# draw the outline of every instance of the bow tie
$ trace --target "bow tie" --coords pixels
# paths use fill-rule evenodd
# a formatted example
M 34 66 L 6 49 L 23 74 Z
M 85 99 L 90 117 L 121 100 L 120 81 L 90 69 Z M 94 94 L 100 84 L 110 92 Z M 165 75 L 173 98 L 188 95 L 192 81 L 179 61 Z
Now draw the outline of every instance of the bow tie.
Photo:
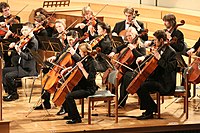
M 132 24 L 132 22 L 126 22 L 126 24 Z

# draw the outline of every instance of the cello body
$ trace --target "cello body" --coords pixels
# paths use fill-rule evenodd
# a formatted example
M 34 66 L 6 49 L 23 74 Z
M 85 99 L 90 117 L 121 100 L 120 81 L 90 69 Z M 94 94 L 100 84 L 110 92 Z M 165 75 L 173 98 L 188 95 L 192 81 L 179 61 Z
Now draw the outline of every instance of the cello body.
M 200 83 L 200 57 L 198 57 L 189 65 L 188 74 L 188 81 L 191 83 L 196 84 Z
M 149 62 L 147 62 L 145 66 L 143 68 L 131 82 L 127 88 L 126 90 L 131 94 L 133 94 L 138 90 L 141 85 L 149 76 L 156 68 L 158 66 L 157 62 L 159 61 L 154 57 L 152 58 L 151 58 Z
M 70 92 L 71 92 L 74 87 L 76 86 L 83 76 L 82 71 L 81 73 L 80 69 L 76 68 L 69 76 L 64 83 L 60 84 L 57 85 L 60 86 L 55 93 L 53 99 L 52 98 L 53 103 L 57 106 L 61 106 L 64 102 L 66 98 L 66 95 Z
M 56 90 L 56 84 L 60 78 L 59 79 L 60 75 L 60 71 L 61 71 L 63 67 L 72 66 L 74 62 L 71 57 L 71 54 L 68 52 L 64 53 L 60 56 L 60 57 L 58 61 L 57 62 L 59 63 L 55 63 L 58 65 L 54 65 L 52 69 L 46 74 L 42 80 L 42 84 L 44 89 L 48 91 L 50 93 L 54 93 Z

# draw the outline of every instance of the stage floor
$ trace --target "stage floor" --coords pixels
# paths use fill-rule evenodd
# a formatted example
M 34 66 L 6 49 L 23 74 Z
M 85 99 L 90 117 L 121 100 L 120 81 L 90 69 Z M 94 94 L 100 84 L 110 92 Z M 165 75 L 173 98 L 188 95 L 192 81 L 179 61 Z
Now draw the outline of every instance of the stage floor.
M 95 107 L 92 113 L 98 116 L 92 116 L 92 124 L 88 126 L 87 111 L 88 113 L 87 104 L 87 99 L 85 99 L 85 116 L 82 120 L 82 123 L 78 124 L 70 125 L 66 124 L 66 120 L 62 120 L 65 115 L 61 116 L 56 115 L 60 108 L 58 107 L 54 107 L 48 111 L 42 110 L 39 111 L 37 110 L 32 111 L 26 118 L 26 116 L 30 111 L 39 99 L 40 95 L 41 88 L 39 86 L 39 79 L 36 83 L 36 87 L 34 88 L 31 103 L 28 103 L 29 97 L 30 89 L 25 90 L 28 95 L 28 97 L 25 96 L 24 89 L 18 88 L 19 93 L 20 97 L 18 100 L 10 102 L 3 102 L 3 120 L 11 120 L 10 128 L 12 133 L 19 133 L 26 132 L 30 133 L 63 132 L 89 131 L 100 130 L 98 131 L 105 130 L 115 129 L 111 132 L 119 130 L 120 132 L 126 129 L 131 129 L 133 132 L 135 128 L 140 132 L 139 128 L 143 129 L 142 133 L 146 127 L 151 127 L 155 126 L 154 130 L 155 129 L 159 130 L 159 126 L 168 126 L 175 125 L 200 124 L 200 108 L 196 107 L 200 102 L 200 98 L 197 96 L 189 100 L 189 118 L 187 121 L 183 112 L 183 98 L 178 98 L 172 105 L 168 106 L 175 98 L 173 97 L 165 97 L 165 100 L 161 107 L 161 119 L 156 118 L 149 120 L 137 120 L 134 116 L 141 115 L 142 111 L 141 112 L 139 108 L 137 95 L 129 95 L 128 102 L 124 109 L 119 109 L 119 122 L 115 124 L 115 117 L 111 117 L 107 117 L 107 104 L 103 102 L 95 102 Z M 77 101 L 79 112 L 81 112 L 81 106 L 78 99 Z M 112 116 L 114 116 L 114 101 L 112 104 L 112 111 L 111 109 Z M 100 80 L 97 79 L 97 83 L 100 84 Z M 197 89 L 197 94 L 199 93 L 200 89 Z

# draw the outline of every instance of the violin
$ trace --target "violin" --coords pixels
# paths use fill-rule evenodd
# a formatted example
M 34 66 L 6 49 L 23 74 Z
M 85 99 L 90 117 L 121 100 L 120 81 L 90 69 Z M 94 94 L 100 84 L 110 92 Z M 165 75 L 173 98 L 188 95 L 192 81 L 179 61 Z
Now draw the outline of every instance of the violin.
M 107 35 L 105 34 L 101 35 L 100 36 L 93 39 L 90 44 L 93 48 L 95 46 Z

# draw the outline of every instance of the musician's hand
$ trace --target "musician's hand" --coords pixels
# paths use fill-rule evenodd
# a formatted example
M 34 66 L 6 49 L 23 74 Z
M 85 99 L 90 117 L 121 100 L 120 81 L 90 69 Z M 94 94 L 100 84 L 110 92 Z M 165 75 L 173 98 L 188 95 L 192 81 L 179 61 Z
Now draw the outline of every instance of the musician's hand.
M 135 49 L 137 46 L 138 45 L 132 44 L 128 44 L 128 46 L 130 49 L 131 50 Z
M 153 51 L 154 55 L 154 56 L 158 61 L 161 57 L 161 56 L 157 51 Z
M 56 56 L 53 56 L 46 59 L 48 60 L 46 61 L 50 62 L 54 62 L 56 58 Z
M 13 41 L 11 44 L 10 42 L 9 48 L 14 48 L 15 47 L 15 43 Z
M 76 28 L 80 27 L 82 29 L 87 25 L 83 23 L 79 23 L 74 27 Z
M 17 45 L 14 46 L 18 54 L 22 53 L 21 52 L 21 48 Z
M 192 52 L 193 54 L 195 50 L 196 49 L 192 48 L 188 50 L 187 53 L 190 57 L 192 54 Z
M 69 51 L 70 52 L 72 56 L 77 52 L 75 50 L 72 46 Z
M 113 31 L 112 36 L 118 36 L 118 35 L 115 31 L 114 33 Z
M 153 41 L 145 41 L 143 44 L 144 47 L 146 48 L 150 46 L 152 42 Z
M 62 76 L 68 71 L 72 69 L 72 67 L 68 67 L 64 69 L 60 72 L 60 76 L 61 74 Z
M 77 64 L 77 65 L 80 69 L 81 70 L 85 69 L 84 68 L 82 63 L 80 62 L 75 63 Z
M 145 56 L 141 56 L 136 59 L 136 64 L 138 64 L 144 60 L 145 58 Z
M 112 57 L 116 54 L 113 52 L 112 52 L 107 56 Z
M 170 33 L 167 31 L 166 30 L 167 39 L 170 40 L 172 39 L 171 34 L 172 33 Z
M 4 22 L 0 22 L 0 26 L 5 27 L 6 25 L 6 23 Z
M 95 29 L 92 25 L 90 25 L 88 26 L 88 30 L 89 30 L 91 35 L 94 36 L 96 30 Z

